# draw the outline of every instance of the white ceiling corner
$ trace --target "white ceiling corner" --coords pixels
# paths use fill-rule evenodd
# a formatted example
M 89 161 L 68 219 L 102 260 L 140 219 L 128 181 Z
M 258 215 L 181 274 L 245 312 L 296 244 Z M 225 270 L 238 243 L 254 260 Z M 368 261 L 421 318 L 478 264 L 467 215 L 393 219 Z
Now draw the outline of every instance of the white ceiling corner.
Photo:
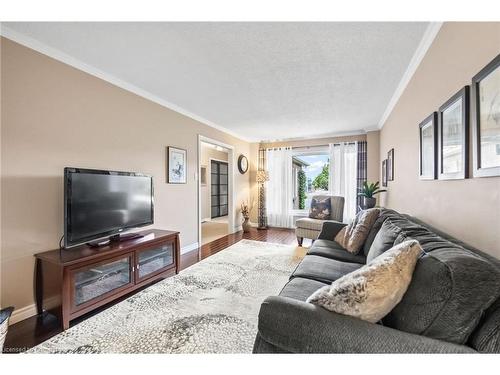
M 258 141 L 266 139 L 295 139 L 357 133 L 382 126 L 407 84 L 438 31 L 441 24 L 376 22 L 228 23 L 203 22 L 175 23 L 163 22 L 153 23 L 119 22 L 86 23 L 56 22 L 32 23 L 2 23 L 1 35 L 201 122 L 247 141 Z
M 386 108 L 377 126 L 378 130 L 382 128 L 385 122 L 394 108 L 405 89 L 421 62 L 442 26 L 442 22 L 430 22 L 410 62 Z

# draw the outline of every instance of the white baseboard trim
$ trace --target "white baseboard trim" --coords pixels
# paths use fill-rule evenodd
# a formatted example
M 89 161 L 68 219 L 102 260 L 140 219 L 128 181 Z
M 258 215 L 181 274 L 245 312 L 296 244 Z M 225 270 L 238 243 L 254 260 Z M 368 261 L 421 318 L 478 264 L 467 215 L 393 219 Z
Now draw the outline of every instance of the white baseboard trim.
M 181 255 L 194 250 L 198 248 L 200 243 L 196 242 L 189 245 L 182 247 L 181 248 L 181 252 L 180 250 Z
M 252 222 L 250 222 L 250 225 L 253 227 L 257 228 L 258 227 L 258 223 Z
M 32 305 L 29 305 L 19 309 L 15 309 L 11 316 L 9 321 L 9 325 L 11 325 L 31 317 L 37 315 L 36 305 L 34 304 L 30 304 Z

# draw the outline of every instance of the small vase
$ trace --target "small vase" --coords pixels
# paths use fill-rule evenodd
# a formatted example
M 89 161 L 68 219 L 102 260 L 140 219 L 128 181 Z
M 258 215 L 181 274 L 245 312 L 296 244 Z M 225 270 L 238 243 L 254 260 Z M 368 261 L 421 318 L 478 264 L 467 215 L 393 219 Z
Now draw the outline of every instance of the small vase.
M 373 198 L 364 197 L 363 208 L 365 209 L 369 209 L 375 207 L 376 203 L 376 198 L 371 197 Z
M 250 226 L 249 218 L 244 218 L 244 220 L 242 224 L 243 232 L 246 233 L 250 232 L 251 224 Z

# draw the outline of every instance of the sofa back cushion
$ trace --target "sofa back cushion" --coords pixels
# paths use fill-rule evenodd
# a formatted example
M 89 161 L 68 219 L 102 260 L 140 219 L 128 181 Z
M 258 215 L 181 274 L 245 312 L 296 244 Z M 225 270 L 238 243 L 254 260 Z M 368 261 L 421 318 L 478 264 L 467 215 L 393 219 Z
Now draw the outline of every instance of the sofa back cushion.
M 367 256 L 374 240 L 378 232 L 381 228 L 384 222 L 389 218 L 397 218 L 401 216 L 400 214 L 393 210 L 385 208 L 380 208 L 379 216 L 375 222 L 370 230 L 363 246 L 363 252 L 365 256 Z
M 411 222 L 405 223 L 405 218 L 395 220 L 402 230 L 394 244 L 410 239 L 417 239 L 426 254 L 418 260 L 410 286 L 402 300 L 384 319 L 384 324 L 390 327 L 404 331 L 460 344 L 466 343 L 470 335 L 476 328 L 483 314 L 500 295 L 500 270 L 497 264 L 471 251 L 440 237 L 423 227 Z
M 374 259 L 388 250 L 393 247 L 395 241 L 401 231 L 401 228 L 393 224 L 391 220 L 387 218 L 384 222 L 382 226 L 376 235 L 373 241 L 367 256 L 366 262 L 369 263 Z

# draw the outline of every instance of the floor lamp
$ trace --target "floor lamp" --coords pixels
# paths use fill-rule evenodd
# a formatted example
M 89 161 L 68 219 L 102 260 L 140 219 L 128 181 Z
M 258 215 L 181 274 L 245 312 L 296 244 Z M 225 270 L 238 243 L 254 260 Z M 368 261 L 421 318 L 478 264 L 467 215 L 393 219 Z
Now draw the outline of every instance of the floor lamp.
M 268 172 L 260 169 L 257 173 L 256 179 L 258 184 L 259 192 L 259 199 L 258 210 L 259 208 L 258 228 L 256 228 L 260 230 L 267 229 L 267 219 L 265 201 L 265 188 L 264 186 L 265 182 L 269 180 L 269 176 Z

